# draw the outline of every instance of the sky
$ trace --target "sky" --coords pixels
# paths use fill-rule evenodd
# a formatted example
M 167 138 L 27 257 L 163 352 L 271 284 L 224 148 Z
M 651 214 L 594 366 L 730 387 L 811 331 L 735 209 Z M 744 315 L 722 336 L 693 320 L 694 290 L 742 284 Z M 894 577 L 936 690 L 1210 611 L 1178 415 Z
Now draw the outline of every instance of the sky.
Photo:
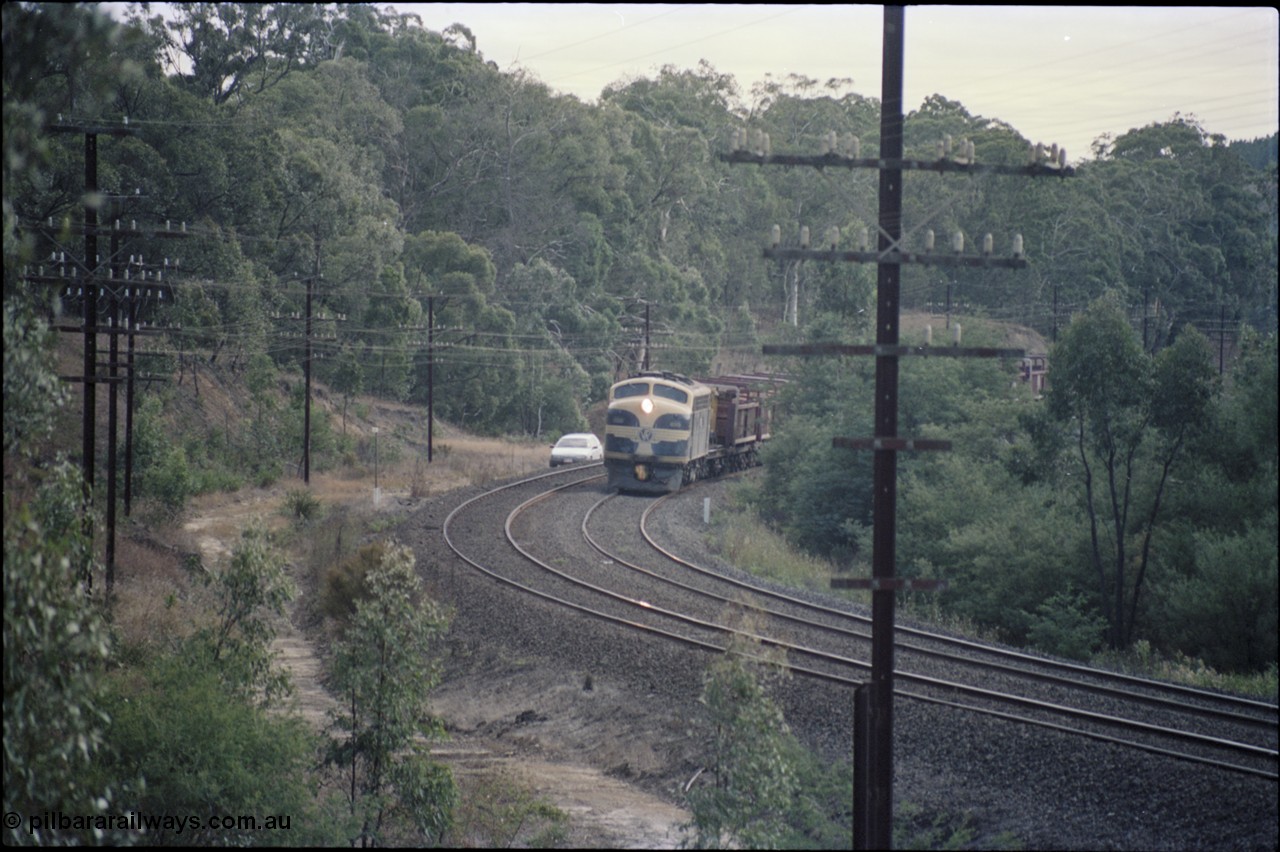
M 909 113 L 935 92 L 960 103 L 972 114 L 1005 121 L 1033 142 L 1064 145 L 1072 162 L 1088 157 L 1095 138 L 1168 120 L 1178 113 L 1198 119 L 1206 130 L 1235 140 L 1267 136 L 1278 131 L 1280 15 L 1271 7 L 941 6 L 906 6 L 905 31 L 904 110 Z M 733 75 L 745 100 L 755 83 L 798 75 L 822 81 L 852 77 L 852 92 L 880 99 L 883 8 L 878 6 L 840 5 L 392 3 L 397 10 L 419 15 L 425 28 L 439 32 L 458 22 L 473 32 L 479 53 L 505 71 L 523 70 L 560 92 L 594 103 L 604 87 L 621 80 L 655 76 L 663 65 L 692 70 L 704 59 L 718 72 Z

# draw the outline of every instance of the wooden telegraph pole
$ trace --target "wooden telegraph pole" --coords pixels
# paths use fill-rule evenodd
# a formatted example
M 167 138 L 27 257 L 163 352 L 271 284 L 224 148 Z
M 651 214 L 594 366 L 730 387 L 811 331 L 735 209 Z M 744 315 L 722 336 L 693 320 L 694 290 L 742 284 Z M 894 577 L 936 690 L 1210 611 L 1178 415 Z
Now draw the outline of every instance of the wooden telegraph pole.
M 809 248 L 808 227 L 802 227 L 800 248 L 781 247 L 780 227 L 775 225 L 764 258 L 775 260 L 877 263 L 876 342 L 873 346 L 829 344 L 764 346 L 764 354 L 799 355 L 858 355 L 875 357 L 875 435 L 868 438 L 833 437 L 833 446 L 873 452 L 873 535 L 872 578 L 833 578 L 831 587 L 868 589 L 872 596 L 871 680 L 855 692 L 853 847 L 887 850 L 892 844 L 892 814 L 895 596 L 899 589 L 939 589 L 941 581 L 899 579 L 896 575 L 896 492 L 898 452 L 950 449 L 948 441 L 907 439 L 898 436 L 898 379 L 900 358 L 910 356 L 1022 358 L 1023 350 L 959 347 L 959 326 L 953 327 L 955 345 L 944 347 L 899 345 L 900 269 L 904 263 L 987 268 L 1025 268 L 1021 236 L 1014 237 L 1011 257 L 994 257 L 991 234 L 982 239 L 981 255 L 965 255 L 963 234 L 954 235 L 950 253 L 934 251 L 932 231 L 928 232 L 923 253 L 903 250 L 902 181 L 905 170 L 970 174 L 977 173 L 1064 177 L 1074 173 L 1056 147 L 1046 162 L 1043 146 L 1035 146 L 1028 166 L 977 165 L 971 144 L 964 142 L 953 152 L 949 140 L 939 144 L 939 157 L 932 161 L 903 159 L 904 8 L 891 6 L 884 8 L 880 149 L 878 157 L 863 158 L 856 136 L 839 145 L 834 131 L 828 134 L 822 155 L 773 154 L 765 132 L 735 132 L 732 153 L 720 158 L 728 163 L 836 168 L 870 168 L 879 170 L 879 209 L 877 245 L 847 252 L 836 249 L 837 233 L 824 240 L 821 249 Z

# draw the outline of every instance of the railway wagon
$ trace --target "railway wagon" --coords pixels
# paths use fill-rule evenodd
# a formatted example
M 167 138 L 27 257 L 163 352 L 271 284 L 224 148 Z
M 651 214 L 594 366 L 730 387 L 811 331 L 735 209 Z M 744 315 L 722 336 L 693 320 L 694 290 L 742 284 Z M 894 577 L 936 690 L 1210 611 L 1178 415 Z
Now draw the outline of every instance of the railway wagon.
M 644 371 L 611 386 L 606 420 L 604 461 L 610 488 L 639 493 L 667 493 L 695 481 L 758 465 L 758 449 L 768 437 L 768 415 L 764 397 L 747 383 L 730 376 L 700 381 L 676 373 Z

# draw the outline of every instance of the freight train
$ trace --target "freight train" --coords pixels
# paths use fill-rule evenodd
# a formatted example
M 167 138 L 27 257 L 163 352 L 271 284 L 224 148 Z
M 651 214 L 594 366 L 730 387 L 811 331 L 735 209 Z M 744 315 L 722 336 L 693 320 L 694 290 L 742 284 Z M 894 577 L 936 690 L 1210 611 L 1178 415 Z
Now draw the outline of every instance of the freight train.
M 605 429 L 604 464 L 608 473 L 608 487 L 623 491 L 646 493 L 673 492 L 694 481 L 758 465 L 760 447 L 768 438 L 768 377 L 728 376 L 698 380 L 674 373 L 645 371 L 618 382 L 611 387 Z

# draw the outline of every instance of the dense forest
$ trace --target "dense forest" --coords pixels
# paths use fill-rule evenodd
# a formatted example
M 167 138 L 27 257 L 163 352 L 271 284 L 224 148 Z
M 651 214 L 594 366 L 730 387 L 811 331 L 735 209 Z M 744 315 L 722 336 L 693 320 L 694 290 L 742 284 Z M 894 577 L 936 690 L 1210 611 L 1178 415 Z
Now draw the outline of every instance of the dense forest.
M 766 261 L 761 253 L 773 225 L 795 246 L 802 226 L 853 247 L 877 215 L 874 172 L 728 165 L 721 159 L 738 129 L 768 132 L 773 153 L 817 154 L 829 132 L 860 137 L 864 157 L 878 151 L 879 103 L 847 80 L 769 79 L 746 90 L 708 64 L 612 83 L 593 105 L 556 93 L 523 71 L 500 72 L 463 22 L 434 33 L 410 16 L 363 4 L 173 4 L 168 18 L 131 3 L 128 22 L 115 23 L 86 4 L 4 4 L 5 504 L 6 649 L 77 636 L 71 653 L 88 671 L 108 651 L 104 632 L 86 629 L 79 603 L 58 591 L 58 574 L 94 558 L 75 516 L 75 475 L 54 456 L 49 439 L 62 391 L 51 363 L 52 324 L 83 307 L 55 276 L 78 274 L 86 206 L 126 236 L 110 243 L 112 276 L 150 284 L 136 318 L 158 332 L 140 344 L 140 371 L 180 379 L 194 362 L 242 380 L 257 401 L 240 424 L 210 424 L 206 434 L 173 437 L 160 431 L 163 385 L 144 388 L 137 421 L 140 489 L 190 493 L 189 468 L 219 469 L 221 446 L 261 480 L 281 475 L 281 459 L 296 455 L 297 428 L 265 390 L 302 370 L 304 316 L 310 291 L 315 376 L 334 392 L 425 404 L 432 369 L 435 417 L 478 433 L 541 436 L 580 429 L 613 380 L 642 362 L 695 375 L 762 364 L 761 342 L 867 339 L 876 276 L 869 266 Z M 1001 638 L 1073 657 L 1137 647 L 1233 672 L 1275 671 L 1277 616 L 1277 138 L 1232 142 L 1177 113 L 1166 122 L 1107 135 L 1073 156 L 1073 177 L 1033 180 L 989 175 L 908 175 L 903 191 L 907 242 L 962 231 L 973 245 L 990 232 L 1001 254 L 1019 233 L 1030 263 L 1025 271 L 904 266 L 902 309 L 963 316 L 967 343 L 1002 345 L 1004 327 L 1027 327 L 1050 341 L 1048 391 L 1037 399 L 1006 364 L 927 361 L 903 366 L 902 433 L 952 439 L 956 451 L 902 462 L 899 570 L 950 581 L 947 592 L 911 606 L 978 624 Z M 830 447 L 831 436 L 871 434 L 871 372 L 865 364 L 780 360 L 769 368 L 791 374 L 762 478 L 744 492 L 754 511 L 799 546 L 856 571 L 870 548 L 870 460 Z M 938 92 L 905 116 L 906 156 L 930 159 L 942 138 L 971 139 L 978 162 L 1022 164 L 1033 141 Z M 96 719 L 49 709 L 71 743 L 48 760 L 69 766 L 92 749 Z M 98 128 L 96 190 L 86 197 L 85 128 Z M 82 687 L 73 666 L 45 709 Z M 6 653 L 6 707 L 19 672 L 19 655 Z M 42 623 L 11 618 L 10 604 L 49 614 Z M 315 448 L 336 458 L 336 438 Z

